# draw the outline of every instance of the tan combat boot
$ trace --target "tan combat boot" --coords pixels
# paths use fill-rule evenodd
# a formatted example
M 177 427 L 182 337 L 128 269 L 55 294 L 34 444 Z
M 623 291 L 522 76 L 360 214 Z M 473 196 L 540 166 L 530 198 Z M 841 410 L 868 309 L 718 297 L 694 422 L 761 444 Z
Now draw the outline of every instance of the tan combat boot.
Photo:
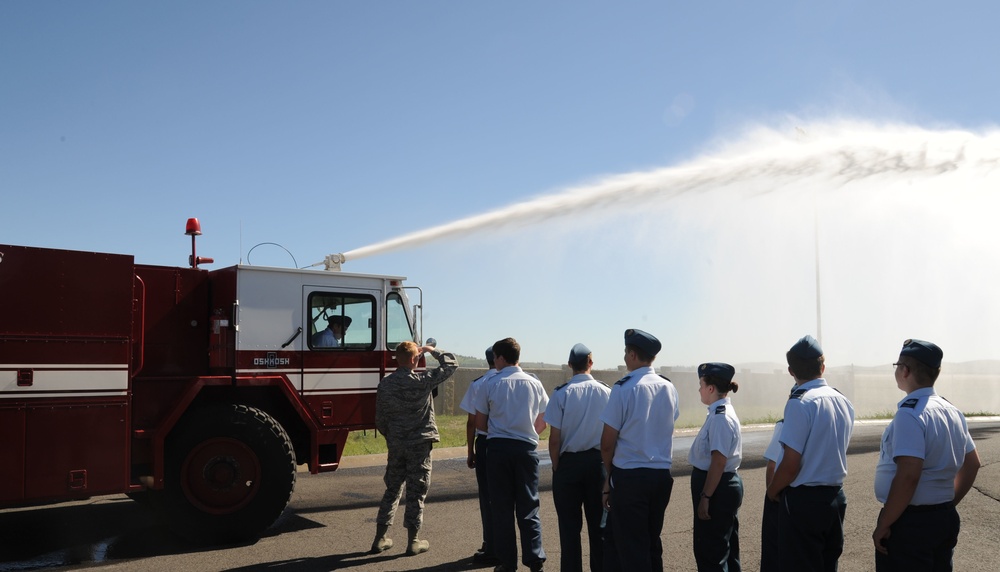
M 417 540 L 417 534 L 419 529 L 413 528 L 408 528 L 408 546 L 406 551 L 406 555 L 411 556 L 426 552 L 429 550 L 429 542 L 425 540 Z
M 386 535 L 390 525 L 377 524 L 377 529 L 376 536 L 371 546 L 370 553 L 377 554 L 382 552 L 392 547 L 394 542 L 389 538 Z

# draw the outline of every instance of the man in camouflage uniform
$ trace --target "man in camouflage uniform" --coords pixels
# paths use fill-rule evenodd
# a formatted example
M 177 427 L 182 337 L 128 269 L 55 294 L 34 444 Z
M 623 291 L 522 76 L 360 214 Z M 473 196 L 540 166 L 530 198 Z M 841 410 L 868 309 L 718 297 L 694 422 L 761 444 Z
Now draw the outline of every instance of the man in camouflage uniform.
M 385 535 L 390 527 L 405 482 L 406 502 L 404 525 L 408 532 L 407 556 L 418 554 L 429 550 L 429 541 L 416 539 L 421 524 L 424 502 L 430 484 L 432 443 L 440 440 L 434 417 L 432 390 L 452 376 L 458 366 L 454 354 L 439 351 L 432 346 L 418 347 L 415 343 L 407 341 L 399 344 L 396 350 L 397 369 L 381 381 L 378 387 L 376 401 L 376 427 L 385 437 L 388 449 L 387 465 L 384 480 L 386 488 L 377 516 L 377 533 L 371 547 L 371 553 L 379 553 L 390 548 L 393 541 Z M 440 363 L 433 371 L 415 372 L 421 355 L 428 352 Z

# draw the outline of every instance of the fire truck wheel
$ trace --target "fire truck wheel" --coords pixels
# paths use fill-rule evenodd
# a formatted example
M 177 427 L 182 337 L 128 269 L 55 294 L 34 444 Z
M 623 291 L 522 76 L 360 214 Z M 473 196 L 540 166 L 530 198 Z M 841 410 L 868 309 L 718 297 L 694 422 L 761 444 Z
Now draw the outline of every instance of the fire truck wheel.
M 260 409 L 238 404 L 227 404 L 199 409 L 188 414 L 168 441 L 164 509 L 168 524 L 175 533 L 194 542 L 215 544 L 254 540 L 278 518 L 290 499 L 296 479 L 296 466 L 293 446 L 287 433 L 275 419 Z

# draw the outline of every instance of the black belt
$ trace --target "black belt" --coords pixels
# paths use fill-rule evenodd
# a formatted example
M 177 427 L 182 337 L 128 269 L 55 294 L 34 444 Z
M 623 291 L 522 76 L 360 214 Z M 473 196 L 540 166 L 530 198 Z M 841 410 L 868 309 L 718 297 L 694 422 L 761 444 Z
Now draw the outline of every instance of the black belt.
M 696 467 L 692 467 L 692 473 L 695 474 L 699 474 L 699 475 L 703 474 L 707 475 L 708 471 L 703 470 Z M 722 478 L 730 479 L 736 475 L 736 472 L 722 472 Z
M 568 456 L 581 456 L 585 455 L 588 456 L 599 455 L 601 450 L 594 448 L 588 450 L 569 452 L 569 451 L 561 453 L 559 457 Z
M 916 513 L 922 513 L 931 512 L 949 509 L 954 506 L 951 501 L 950 502 L 943 503 L 932 505 L 909 505 L 905 510 L 905 512 Z

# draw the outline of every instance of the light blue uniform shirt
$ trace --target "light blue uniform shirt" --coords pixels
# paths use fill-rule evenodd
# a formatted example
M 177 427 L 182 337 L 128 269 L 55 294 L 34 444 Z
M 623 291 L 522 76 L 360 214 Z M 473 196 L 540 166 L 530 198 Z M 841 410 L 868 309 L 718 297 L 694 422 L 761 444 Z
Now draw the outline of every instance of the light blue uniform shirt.
M 841 486 L 847 473 L 847 450 L 854 424 L 854 410 L 849 400 L 826 383 L 825 379 L 819 378 L 807 382 L 795 388 L 786 404 L 780 442 L 796 451 L 802 455 L 800 472 L 790 486 Z
M 492 377 L 475 395 L 475 410 L 488 415 L 487 439 L 502 438 L 522 440 L 538 445 L 539 436 L 534 427 L 534 421 L 543 412 L 549 401 L 542 384 L 538 379 L 526 373 L 518 366 L 508 366 Z
M 783 449 L 780 442 L 780 437 L 783 424 L 783 420 L 779 420 L 775 425 L 770 443 L 769 444 L 763 455 L 766 460 L 775 462 L 776 466 L 779 464 L 783 456 Z
M 645 468 L 670 469 L 672 461 L 672 440 L 675 422 L 679 415 L 677 390 L 670 381 L 656 374 L 651 366 L 636 368 L 612 387 L 608 404 L 601 416 L 602 422 L 619 432 L 613 460 L 614 467 L 622 469 Z
M 741 463 L 742 453 L 742 442 L 740 421 L 728 397 L 724 397 L 709 405 L 706 420 L 692 444 L 688 457 L 690 464 L 694 467 L 705 471 L 709 470 L 713 451 L 718 451 L 727 458 L 724 472 L 736 472 Z
M 469 414 L 475 416 L 476 412 L 475 405 L 476 394 L 498 373 L 496 369 L 491 369 L 482 376 L 473 381 L 469 386 L 460 404 L 460 408 Z M 476 435 L 486 435 L 486 433 L 476 429 Z
M 313 336 L 312 343 L 314 347 L 335 348 L 340 346 L 339 340 L 335 336 L 332 330 L 329 327 L 317 333 Z
M 561 440 L 559 453 L 570 452 L 580 452 L 592 449 L 599 449 L 603 428 L 600 416 L 608 402 L 611 391 L 609 387 L 585 372 L 573 376 L 567 383 L 556 388 L 545 411 L 545 420 L 549 425 L 560 430 Z
M 895 456 L 917 457 L 923 460 L 923 466 L 918 484 L 910 504 L 915 505 L 932 505 L 950 502 L 954 499 L 954 478 L 964 462 L 965 455 L 976 448 L 968 430 L 967 421 L 958 409 L 937 394 L 932 387 L 916 389 L 899 402 L 896 414 L 883 433 L 879 460 L 877 465 L 874 486 L 876 499 L 885 504 L 896 469 Z

